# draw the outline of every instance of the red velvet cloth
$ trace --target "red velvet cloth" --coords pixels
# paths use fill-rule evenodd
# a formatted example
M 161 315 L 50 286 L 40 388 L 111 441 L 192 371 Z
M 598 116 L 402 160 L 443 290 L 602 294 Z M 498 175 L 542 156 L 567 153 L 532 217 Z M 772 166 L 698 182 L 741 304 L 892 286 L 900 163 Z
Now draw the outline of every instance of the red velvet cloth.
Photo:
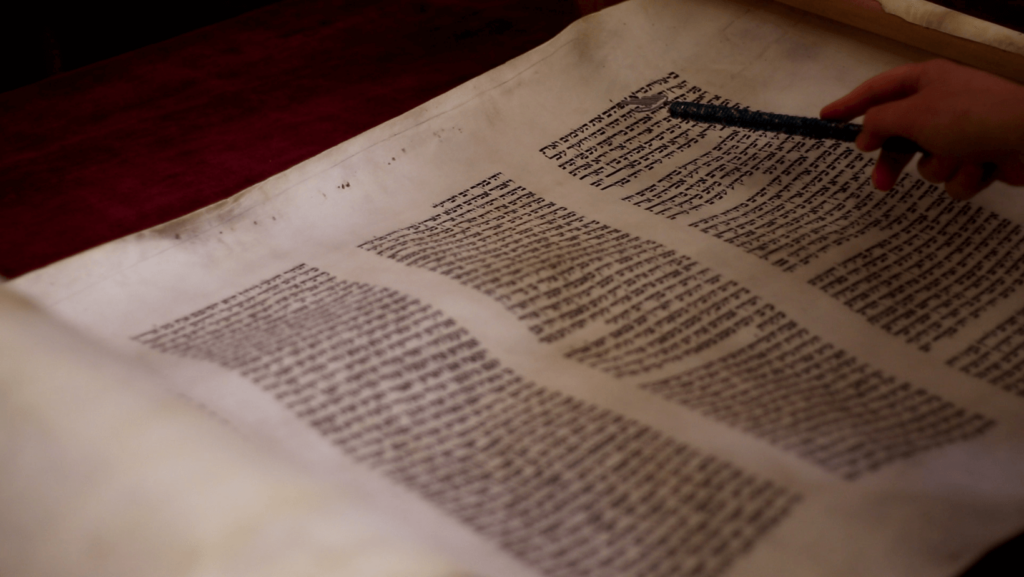
M 288 0 L 186 35 L 0 95 L 0 275 L 12 277 L 121 236 L 153 226 L 214 203 L 418 105 L 548 40 L 580 15 L 573 0 L 434 0 L 415 2 L 395 0 Z

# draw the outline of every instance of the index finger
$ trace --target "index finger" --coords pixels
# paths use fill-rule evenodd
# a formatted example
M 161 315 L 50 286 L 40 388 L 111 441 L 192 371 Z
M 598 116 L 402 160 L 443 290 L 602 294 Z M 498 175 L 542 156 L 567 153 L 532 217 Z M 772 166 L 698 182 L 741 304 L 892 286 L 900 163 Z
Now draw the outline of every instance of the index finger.
M 823 119 L 847 121 L 862 115 L 869 109 L 878 105 L 907 97 L 917 92 L 921 82 L 921 68 L 919 64 L 908 64 L 890 70 L 868 79 L 848 94 L 822 108 L 820 115 Z

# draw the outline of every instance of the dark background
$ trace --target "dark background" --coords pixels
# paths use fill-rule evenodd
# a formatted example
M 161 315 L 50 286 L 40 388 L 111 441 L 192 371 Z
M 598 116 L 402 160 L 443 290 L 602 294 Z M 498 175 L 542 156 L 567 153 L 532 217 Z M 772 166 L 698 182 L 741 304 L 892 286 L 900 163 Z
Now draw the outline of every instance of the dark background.
M 0 92 L 26 85 L 58 73 L 72 70 L 227 19 L 273 3 L 279 0 L 181 0 L 174 2 L 149 2 L 132 5 L 121 2 L 56 2 L 51 1 L 7 2 L 0 12 Z M 935 3 L 1024 32 L 1024 0 L 930 0 Z M 427 2 L 405 2 L 412 9 Z
M 76 3 L 36 0 L 16 1 L 0 2 L 0 81 L 0 92 L 38 81 L 57 73 L 69 71 L 224 20 L 272 3 L 277 0 L 184 0 L 138 3 L 85 1 Z
M 999 24 L 1018 31 L 1024 32 L 1024 0 L 928 0 L 933 3 L 986 20 Z

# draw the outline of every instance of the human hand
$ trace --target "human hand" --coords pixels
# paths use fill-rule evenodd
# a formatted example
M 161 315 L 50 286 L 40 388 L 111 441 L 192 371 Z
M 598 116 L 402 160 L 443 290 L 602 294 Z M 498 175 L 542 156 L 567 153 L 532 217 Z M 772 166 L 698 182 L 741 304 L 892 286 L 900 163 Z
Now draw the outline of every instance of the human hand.
M 864 127 L 856 141 L 857 148 L 867 152 L 879 149 L 888 137 L 901 136 L 911 139 L 927 151 L 918 162 L 918 169 L 923 178 L 935 183 L 944 182 L 948 194 L 955 199 L 969 199 L 997 179 L 1015 185 L 1024 185 L 1024 87 L 1002 78 L 944 60 L 934 60 L 895 68 L 866 81 L 847 95 L 825 106 L 820 113 L 823 119 L 847 121 L 864 114 Z M 890 190 L 913 155 L 888 151 L 882 149 L 872 176 L 874 186 L 882 191 Z

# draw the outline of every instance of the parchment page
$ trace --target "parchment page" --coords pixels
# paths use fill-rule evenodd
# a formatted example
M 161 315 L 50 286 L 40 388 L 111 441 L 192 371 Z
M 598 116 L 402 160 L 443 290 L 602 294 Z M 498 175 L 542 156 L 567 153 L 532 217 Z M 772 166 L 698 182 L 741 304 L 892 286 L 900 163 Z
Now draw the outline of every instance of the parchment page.
M 887 195 L 872 190 L 867 180 L 872 160 L 846 145 L 672 121 L 665 109 L 674 98 L 718 102 L 808 116 L 868 76 L 921 55 L 769 3 L 692 0 L 632 2 L 587 18 L 538 49 L 424 106 L 206 211 L 81 255 L 10 283 L 99 341 L 151 365 L 182 394 L 372 505 L 409 536 L 485 575 L 952 575 L 1024 524 L 1024 431 L 1015 356 L 1024 247 L 1016 191 L 997 186 L 976 202 L 960 204 L 910 173 Z
M 0 485 L 0 574 L 24 577 L 66 575 L 138 576 L 311 577 L 334 574 L 382 577 L 451 577 L 471 575 L 396 536 L 390 522 L 327 479 L 318 479 L 256 447 L 194 405 L 171 394 L 146 367 L 97 345 L 5 289 L 0 294 L 0 447 L 3 481 Z

